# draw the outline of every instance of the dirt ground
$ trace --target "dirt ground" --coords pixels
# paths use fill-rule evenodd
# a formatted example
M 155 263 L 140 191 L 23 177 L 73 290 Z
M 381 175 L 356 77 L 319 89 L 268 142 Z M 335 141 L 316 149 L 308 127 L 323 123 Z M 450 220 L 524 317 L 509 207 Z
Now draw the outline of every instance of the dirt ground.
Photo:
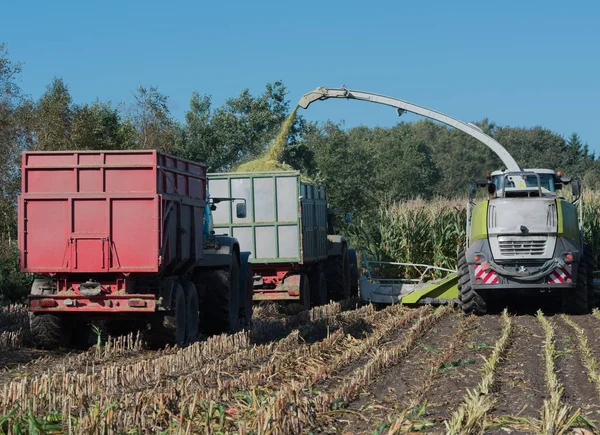
M 288 317 L 276 311 L 260 309 L 252 333 L 207 340 L 182 350 L 149 351 L 137 348 L 138 344 L 117 346 L 113 351 L 102 350 L 45 352 L 24 347 L 1 352 L 0 407 L 6 413 L 25 397 L 36 397 L 35 412 L 40 417 L 60 411 L 64 422 L 66 413 L 82 416 L 81 408 L 100 401 L 112 401 L 115 412 L 104 415 L 92 427 L 96 432 L 117 433 L 135 428 L 140 433 L 155 433 L 184 426 L 184 433 L 265 433 L 376 434 L 415 433 L 487 433 L 492 434 L 557 433 L 561 427 L 577 433 L 598 433 L 596 426 L 600 425 L 600 376 L 597 362 L 600 357 L 600 313 L 581 316 L 536 316 L 536 312 L 465 317 L 451 307 L 411 309 L 395 305 L 381 310 L 356 304 L 334 305 Z M 551 407 L 564 408 L 570 423 L 541 417 Z M 80 418 L 72 433 L 87 433 L 86 418 Z M 547 321 L 554 336 L 549 340 L 542 318 Z M 472 393 L 479 398 L 475 405 L 466 398 Z M 77 390 L 79 404 L 68 400 Z M 548 370 L 558 383 L 550 386 Z M 488 388 L 481 388 L 484 378 L 489 381 Z M 543 432 L 548 427 L 554 427 L 556 432 Z M 561 389 L 555 397 L 552 388 Z M 53 388 L 45 393 L 46 383 Z

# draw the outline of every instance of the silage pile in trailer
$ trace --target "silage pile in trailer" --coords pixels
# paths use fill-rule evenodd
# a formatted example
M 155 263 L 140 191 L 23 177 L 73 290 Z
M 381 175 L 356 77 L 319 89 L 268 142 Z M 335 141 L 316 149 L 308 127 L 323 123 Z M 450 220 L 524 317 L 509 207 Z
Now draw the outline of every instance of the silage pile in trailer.
M 251 161 L 242 164 L 236 168 L 235 172 L 255 172 L 278 171 L 295 171 L 293 167 L 281 161 L 287 140 L 287 139 L 294 122 L 298 108 L 297 105 L 292 112 L 288 116 L 283 123 L 281 128 L 275 139 L 270 145 L 265 155 Z M 303 175 L 301 177 L 303 181 L 311 182 L 307 176 Z

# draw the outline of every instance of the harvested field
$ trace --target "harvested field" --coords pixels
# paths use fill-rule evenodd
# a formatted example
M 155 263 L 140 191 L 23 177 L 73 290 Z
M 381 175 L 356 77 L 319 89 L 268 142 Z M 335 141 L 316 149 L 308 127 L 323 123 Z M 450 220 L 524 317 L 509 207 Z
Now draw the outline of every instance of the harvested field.
M 257 307 L 255 324 L 251 332 L 207 338 L 184 349 L 145 350 L 139 337 L 110 338 L 86 351 L 40 351 L 28 348 L 24 307 L 11 307 L 0 312 L 0 333 L 15 334 L 18 339 L 1 341 L 0 404 L 5 430 L 38 424 L 42 433 L 60 429 L 64 433 L 294 433 L 347 434 L 451 433 L 570 433 L 575 427 L 595 432 L 600 420 L 600 340 L 600 316 L 545 316 L 541 313 L 464 317 L 450 307 L 409 309 L 398 305 L 379 310 L 353 302 L 335 303 L 290 316 L 268 306 Z

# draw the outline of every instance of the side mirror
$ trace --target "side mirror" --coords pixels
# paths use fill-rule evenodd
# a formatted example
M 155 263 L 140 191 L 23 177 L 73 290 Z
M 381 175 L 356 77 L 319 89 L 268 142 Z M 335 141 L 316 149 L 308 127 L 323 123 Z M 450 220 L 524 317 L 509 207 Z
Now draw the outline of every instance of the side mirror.
M 245 202 L 241 202 L 236 204 L 236 216 L 239 220 L 240 219 L 246 218 L 247 214 L 246 208 L 246 204 Z
M 350 213 L 345 213 L 344 218 L 344 220 L 346 224 L 350 224 L 352 221 L 352 214 Z
M 496 192 L 497 188 L 495 184 L 493 183 L 491 183 L 487 185 L 488 194 L 490 195 L 494 195 Z
M 580 196 L 581 192 L 581 182 L 578 180 L 574 180 L 571 182 L 572 192 L 573 196 L 578 197 Z

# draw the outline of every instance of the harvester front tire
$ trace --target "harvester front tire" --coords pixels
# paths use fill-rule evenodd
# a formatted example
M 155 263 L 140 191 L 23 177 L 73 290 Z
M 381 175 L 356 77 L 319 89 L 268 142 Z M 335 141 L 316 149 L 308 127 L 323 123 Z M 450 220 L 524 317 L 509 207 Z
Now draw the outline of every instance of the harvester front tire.
M 563 290 L 562 295 L 562 307 L 564 312 L 568 314 L 578 315 L 579 314 L 585 314 L 589 313 L 588 300 L 587 270 L 584 257 L 582 258 L 578 265 L 578 269 L 576 287 L 573 289 Z
M 351 272 L 347 245 L 344 244 L 342 250 L 342 255 L 329 257 L 326 263 L 325 270 L 327 284 L 327 288 L 329 292 L 329 299 L 337 301 L 345 300 L 349 298 L 351 294 Z
M 204 332 L 210 335 L 225 333 L 233 333 L 239 331 L 242 327 L 241 322 L 239 296 L 239 265 L 237 259 L 234 259 L 231 266 L 226 269 L 219 269 L 214 271 L 209 275 L 204 298 L 201 304 L 201 327 Z
M 487 313 L 487 305 L 485 299 L 472 288 L 468 264 L 467 264 L 465 251 L 461 248 L 459 252 L 458 265 L 458 279 L 459 299 L 462 311 L 464 315 L 469 315 L 473 314 L 478 315 L 483 315 Z
M 594 288 L 593 277 L 593 253 L 591 247 L 585 244 L 584 252 L 584 256 L 586 268 L 586 280 L 588 300 L 588 309 L 590 312 L 595 308 L 598 303 L 598 299 L 596 293 L 596 289 Z
M 30 313 L 30 327 L 32 343 L 36 347 L 42 349 L 55 349 L 68 346 L 71 340 L 72 330 L 66 323 L 63 317 L 52 314 L 42 314 Z

